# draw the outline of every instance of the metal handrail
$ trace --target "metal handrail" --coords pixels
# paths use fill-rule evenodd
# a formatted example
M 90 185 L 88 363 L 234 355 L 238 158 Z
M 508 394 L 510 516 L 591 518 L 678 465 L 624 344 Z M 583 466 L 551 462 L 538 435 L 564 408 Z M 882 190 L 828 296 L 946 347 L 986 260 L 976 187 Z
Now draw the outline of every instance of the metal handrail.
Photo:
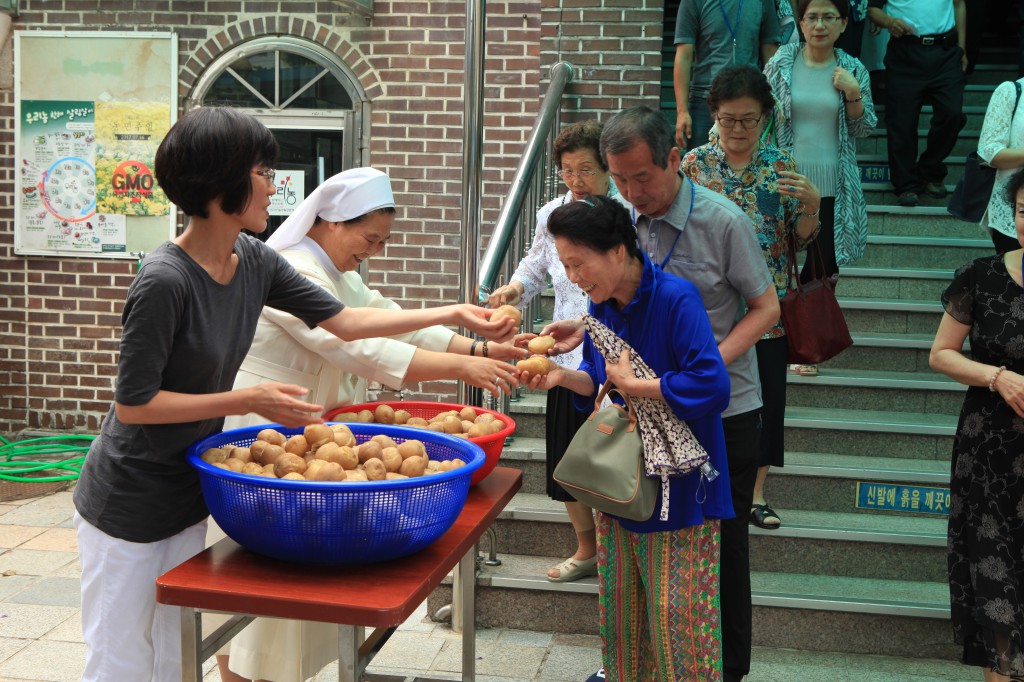
M 567 62 L 558 62 L 551 67 L 549 87 L 541 104 L 538 115 L 526 144 L 522 157 L 502 206 L 501 210 L 479 268 L 479 294 L 481 302 L 486 300 L 487 294 L 494 286 L 506 257 L 522 211 L 524 202 L 531 189 L 538 160 L 545 155 L 548 148 L 548 139 L 556 123 L 564 90 L 574 77 L 575 68 Z

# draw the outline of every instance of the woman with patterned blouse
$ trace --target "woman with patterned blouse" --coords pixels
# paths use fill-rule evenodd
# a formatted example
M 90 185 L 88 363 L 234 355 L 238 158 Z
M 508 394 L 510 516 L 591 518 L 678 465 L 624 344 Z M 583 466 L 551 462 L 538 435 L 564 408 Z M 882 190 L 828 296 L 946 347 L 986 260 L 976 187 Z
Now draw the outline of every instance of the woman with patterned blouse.
M 488 299 L 489 306 L 496 307 L 506 303 L 521 307 L 546 288 L 549 276 L 555 293 L 553 320 L 581 318 L 588 310 L 588 297 L 567 277 L 547 228 L 548 218 L 556 208 L 595 195 L 608 195 L 627 205 L 619 196 L 599 153 L 599 144 L 602 126 L 596 119 L 569 125 L 556 137 L 553 153 L 561 177 L 568 191 L 545 205 L 538 211 L 536 231 L 532 245 L 507 284 L 497 289 Z M 575 410 L 571 391 L 557 388 L 547 394 L 546 427 L 547 493 L 551 499 L 564 502 L 578 541 L 577 551 L 569 558 L 548 570 L 547 577 L 554 582 L 566 582 L 597 574 L 595 523 L 592 510 L 574 499 L 552 479 L 552 474 L 572 438 L 587 415 Z M 583 356 L 579 349 L 551 358 L 555 363 L 567 369 L 577 369 Z
M 765 67 L 764 71 L 778 104 L 775 111 L 775 144 L 790 151 L 802 169 L 820 187 L 822 198 L 821 229 L 817 241 L 824 263 L 823 272 L 815 258 L 807 257 L 801 273 L 801 281 L 838 274 L 840 266 L 854 262 L 862 256 L 866 245 L 868 230 L 867 214 L 856 155 L 856 138 L 869 136 L 877 122 L 870 87 L 869 71 L 858 59 L 836 47 L 837 41 L 848 29 L 852 5 L 846 0 L 800 0 L 798 7 L 799 23 L 807 42 L 782 46 Z
M 722 70 L 713 82 L 708 97 L 709 108 L 716 119 L 717 132 L 709 143 L 691 150 L 682 161 L 682 171 L 690 179 L 733 200 L 750 219 L 772 275 L 780 299 L 786 294 L 789 284 L 789 248 L 791 240 L 801 250 L 817 234 L 820 195 L 814 183 L 796 171 L 796 165 L 789 153 L 761 140 L 762 132 L 774 105 L 771 89 L 763 74 L 750 66 L 734 66 Z M 765 500 L 764 483 L 770 466 L 784 466 L 783 432 L 786 394 L 787 345 L 781 319 L 756 345 L 763 403 L 761 453 L 751 512 L 751 521 L 760 528 L 776 529 L 782 521 Z

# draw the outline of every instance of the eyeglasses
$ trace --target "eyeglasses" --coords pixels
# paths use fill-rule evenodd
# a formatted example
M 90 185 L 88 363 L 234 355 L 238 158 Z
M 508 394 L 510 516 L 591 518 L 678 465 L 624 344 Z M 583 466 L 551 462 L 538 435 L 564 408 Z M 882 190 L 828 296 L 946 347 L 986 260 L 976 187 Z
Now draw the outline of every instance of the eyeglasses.
M 254 170 L 253 173 L 262 177 L 266 180 L 269 185 L 274 185 L 276 173 L 276 169 L 263 169 L 261 170 Z
M 562 169 L 556 169 L 555 173 L 563 179 L 573 179 L 577 177 L 587 178 L 591 178 L 597 175 L 599 172 L 592 170 L 586 170 L 574 171 Z
M 738 122 L 744 130 L 751 130 L 755 128 L 764 115 L 762 115 L 755 118 L 746 118 L 738 119 L 730 117 L 715 117 L 720 127 L 727 129 L 733 129 Z
M 831 26 L 841 19 L 842 17 L 833 14 L 817 15 L 810 14 L 812 15 L 805 15 L 802 20 L 806 24 L 813 26 L 819 23 L 827 27 Z

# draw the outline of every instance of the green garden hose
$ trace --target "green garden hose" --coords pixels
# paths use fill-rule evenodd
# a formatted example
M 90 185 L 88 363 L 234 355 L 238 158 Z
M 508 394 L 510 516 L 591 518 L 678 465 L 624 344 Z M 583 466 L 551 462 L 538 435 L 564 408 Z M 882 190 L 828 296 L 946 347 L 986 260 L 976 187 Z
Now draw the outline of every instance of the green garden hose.
M 88 449 L 95 435 L 73 435 L 47 436 L 12 442 L 0 435 L 0 480 L 20 482 L 55 482 L 77 480 Z M 62 460 L 42 461 L 31 459 L 46 455 L 70 455 L 76 453 L 80 453 Z M 38 476 L 32 474 L 51 470 L 56 473 L 46 476 Z

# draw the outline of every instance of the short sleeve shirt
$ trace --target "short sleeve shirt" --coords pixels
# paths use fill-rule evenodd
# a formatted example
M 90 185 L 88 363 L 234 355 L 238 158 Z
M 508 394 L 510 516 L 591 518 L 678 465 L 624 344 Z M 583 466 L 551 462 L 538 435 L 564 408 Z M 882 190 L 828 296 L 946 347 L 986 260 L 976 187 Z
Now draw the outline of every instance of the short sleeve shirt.
M 682 0 L 678 8 L 674 44 L 693 44 L 695 48 L 690 97 L 702 99 L 706 96 L 713 79 L 722 68 L 736 64 L 759 67 L 760 47 L 764 44 L 778 44 L 781 40 L 781 31 L 773 0 Z
M 760 248 L 752 223 L 737 206 L 728 199 L 684 178 L 679 192 L 666 214 L 657 218 L 636 214 L 636 226 L 639 245 L 655 264 L 665 263 L 664 270 L 695 284 L 700 293 L 717 342 L 721 343 L 745 312 L 744 300 L 761 296 L 774 284 Z M 727 366 L 731 384 L 730 402 L 722 417 L 746 413 L 761 407 L 755 349 L 751 348 Z

